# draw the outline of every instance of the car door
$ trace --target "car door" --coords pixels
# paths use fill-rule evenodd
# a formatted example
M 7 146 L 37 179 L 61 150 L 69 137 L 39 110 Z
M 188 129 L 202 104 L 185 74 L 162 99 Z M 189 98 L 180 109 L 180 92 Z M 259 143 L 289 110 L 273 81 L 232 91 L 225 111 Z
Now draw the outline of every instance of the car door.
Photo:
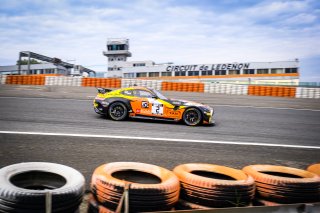
M 156 98 L 154 94 L 149 91 L 140 89 L 135 89 L 137 90 L 133 90 L 134 97 L 135 97 L 133 102 L 132 100 L 132 104 L 136 110 L 134 110 L 135 113 L 141 115 L 148 116 L 163 117 L 164 115 L 164 105 L 161 101 L 161 100 Z
M 138 115 L 150 116 L 152 115 L 151 110 L 152 112 L 152 107 L 151 107 L 148 99 L 152 97 L 152 93 L 149 92 L 144 90 L 138 89 L 134 89 L 133 91 L 132 89 L 133 96 L 133 100 L 131 101 L 131 105 L 134 113 Z

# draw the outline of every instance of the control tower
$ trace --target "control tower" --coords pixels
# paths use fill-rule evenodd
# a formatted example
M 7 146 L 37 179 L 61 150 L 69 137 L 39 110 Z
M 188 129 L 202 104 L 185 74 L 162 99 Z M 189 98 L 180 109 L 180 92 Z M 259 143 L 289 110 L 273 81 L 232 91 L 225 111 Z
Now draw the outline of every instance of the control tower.
M 107 77 L 113 77 L 122 76 L 122 71 L 121 71 L 124 65 L 125 66 L 127 59 L 127 57 L 131 57 L 131 52 L 129 52 L 129 39 L 121 38 L 111 38 L 107 40 L 107 51 L 103 51 L 103 55 L 107 57 L 108 59 L 108 70 Z

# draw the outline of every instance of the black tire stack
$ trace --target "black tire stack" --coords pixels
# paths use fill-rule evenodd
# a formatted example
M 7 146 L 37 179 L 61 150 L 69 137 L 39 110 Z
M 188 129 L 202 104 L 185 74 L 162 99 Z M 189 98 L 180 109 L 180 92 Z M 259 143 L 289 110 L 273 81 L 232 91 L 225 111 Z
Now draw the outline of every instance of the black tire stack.
M 97 168 L 94 172 L 92 177 L 91 186 L 92 197 L 89 206 L 89 213 L 102 212 L 114 212 L 117 208 L 123 195 L 126 186 L 128 187 L 129 201 L 129 212 L 161 211 L 166 211 L 171 210 L 178 200 L 179 192 L 179 180 L 171 171 L 157 166 L 148 164 L 131 162 L 116 162 L 103 165 Z M 144 181 L 134 181 L 129 177 L 132 172 L 137 172 L 143 176 L 155 176 L 160 181 L 156 183 L 144 183 Z M 119 172 L 123 174 L 128 174 L 127 178 L 119 178 L 114 174 L 119 174 Z
M 243 168 L 243 171 L 252 176 L 255 180 L 257 188 L 257 202 L 264 203 L 271 203 L 271 205 L 282 204 L 304 203 L 315 202 L 320 202 L 320 177 L 313 173 L 303 170 L 290 167 L 279 166 L 269 165 L 252 165 Z
M 46 212 L 46 201 L 51 200 L 51 213 L 70 213 L 78 211 L 80 203 L 81 204 L 84 192 L 84 185 L 85 181 L 83 175 L 74 169 L 63 165 L 51 163 L 39 162 L 30 162 L 11 165 L 0 169 L 0 212 L 4 212 L 8 213 L 12 212 L 27 213 L 42 213 Z
M 253 179 L 240 170 L 222 166 L 209 164 L 184 164 L 178 166 L 173 170 L 180 180 L 181 186 L 180 199 L 176 207 L 178 210 L 213 208 L 230 207 L 248 206 L 251 202 L 254 196 L 255 187 Z

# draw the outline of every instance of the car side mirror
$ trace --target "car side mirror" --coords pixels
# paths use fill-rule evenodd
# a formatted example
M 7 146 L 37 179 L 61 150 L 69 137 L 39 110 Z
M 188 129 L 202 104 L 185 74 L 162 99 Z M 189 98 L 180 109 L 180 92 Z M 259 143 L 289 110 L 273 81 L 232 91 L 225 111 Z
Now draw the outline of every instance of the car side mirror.
M 111 89 L 103 88 L 97 88 L 98 92 L 102 94 L 103 94 L 113 91 Z
M 106 92 L 107 91 L 103 88 L 97 88 L 98 92 L 102 94 L 105 94 Z
M 158 98 L 156 95 L 152 95 L 151 98 L 155 99 L 159 99 Z

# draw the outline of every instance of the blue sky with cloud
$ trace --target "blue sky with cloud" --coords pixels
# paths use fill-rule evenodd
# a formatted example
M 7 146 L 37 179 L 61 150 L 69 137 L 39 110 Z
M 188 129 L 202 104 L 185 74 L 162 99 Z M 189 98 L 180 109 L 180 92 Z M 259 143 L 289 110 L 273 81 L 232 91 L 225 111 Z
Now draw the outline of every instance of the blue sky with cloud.
M 300 59 L 301 65 L 301 81 L 320 81 L 320 1 L 314 0 L 296 1 L 292 0 L 282 1 L 266 0 L 262 1 L 252 0 L 196 0 L 184 0 L 180 1 L 168 0 L 159 1 L 143 0 L 132 1 L 98 0 L 87 1 L 83 0 L 1 0 L 0 13 L 0 65 L 10 65 L 15 63 L 21 50 L 27 50 L 61 58 L 65 60 L 76 60 L 76 63 L 86 65 L 91 68 L 100 71 L 106 70 L 107 59 L 101 54 L 105 47 L 107 38 L 125 37 L 130 39 L 130 49 L 133 54 L 132 60 L 153 60 L 158 63 L 167 62 L 174 62 L 178 64 L 185 64 L 189 63 L 200 64 L 205 63 L 275 61 Z

